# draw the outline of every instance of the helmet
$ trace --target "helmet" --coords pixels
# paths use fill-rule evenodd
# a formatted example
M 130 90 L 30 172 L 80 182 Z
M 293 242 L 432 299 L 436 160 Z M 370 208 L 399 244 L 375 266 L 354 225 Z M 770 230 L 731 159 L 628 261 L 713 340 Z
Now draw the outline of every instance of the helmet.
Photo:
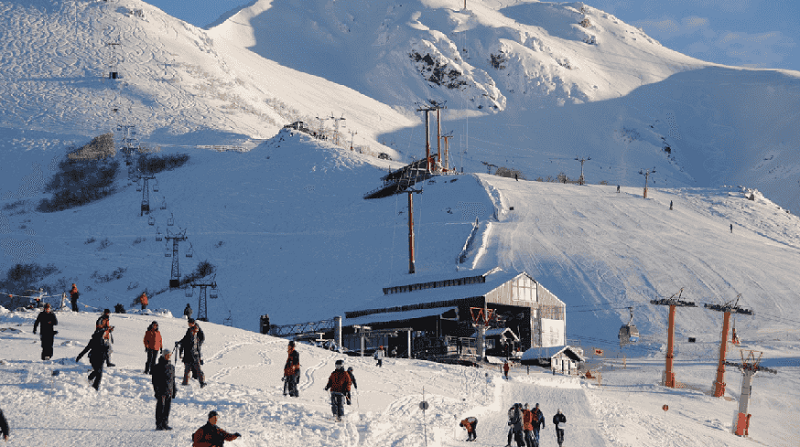
M 342 359 L 335 361 L 336 369 L 343 369 L 344 367 L 344 360 L 340 360 Z
M 347 371 L 350 372 L 354 371 L 353 370 L 353 367 L 348 367 Z

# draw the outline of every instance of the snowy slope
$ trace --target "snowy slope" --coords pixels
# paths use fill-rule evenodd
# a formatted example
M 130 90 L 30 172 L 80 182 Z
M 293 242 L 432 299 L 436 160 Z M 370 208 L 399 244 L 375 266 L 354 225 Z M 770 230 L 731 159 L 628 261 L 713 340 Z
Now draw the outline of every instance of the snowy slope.
M 477 446 L 505 445 L 507 427 L 504 413 L 515 402 L 540 403 L 546 419 L 540 446 L 556 447 L 551 418 L 558 408 L 568 417 L 566 440 L 569 445 L 622 447 L 699 446 L 793 445 L 797 438 L 797 357 L 776 365 L 779 375 L 758 375 L 753 384 L 751 439 L 744 440 L 729 433 L 730 417 L 736 408 L 740 381 L 736 372 L 728 372 L 729 399 L 714 399 L 692 388 L 707 388 L 715 367 L 706 357 L 677 363 L 678 379 L 689 387 L 667 391 L 656 384 L 661 361 L 654 359 L 628 360 L 625 370 L 620 359 L 606 361 L 602 387 L 572 377 L 554 376 L 538 369 L 513 368 L 510 382 L 503 381 L 498 369 L 478 369 L 388 358 L 381 369 L 369 358 L 346 357 L 347 364 L 353 367 L 359 385 L 343 423 L 333 422 L 324 386 L 336 360 L 345 356 L 305 345 L 299 345 L 301 365 L 300 398 L 282 397 L 281 370 L 286 357 L 284 340 L 209 323 L 205 323 L 204 370 L 209 386 L 201 390 L 196 381 L 179 388 L 170 413 L 171 432 L 154 431 L 154 402 L 149 377 L 142 373 L 145 354 L 140 341 L 149 322 L 157 321 L 166 346 L 170 347 L 186 331 L 185 319 L 173 319 L 169 313 L 111 315 L 111 322 L 116 328 L 112 368 L 106 368 L 99 394 L 84 380 L 89 367 L 85 359 L 78 365 L 73 360 L 87 341 L 98 313 L 59 312 L 54 361 L 40 362 L 38 339 L 31 331 L 36 312 L 10 313 L 0 308 L 0 335 L 4 347 L 0 364 L 4 385 L 0 390 L 0 404 L 12 428 L 8 445 L 27 446 L 151 445 L 164 446 L 188 445 L 191 434 L 204 423 L 211 409 L 220 412 L 219 426 L 244 435 L 231 446 L 459 446 L 467 436 L 457 422 L 470 415 L 479 418 Z M 797 348 L 797 344 L 772 343 L 758 348 L 783 351 Z M 431 407 L 423 414 L 418 405 L 424 399 Z M 663 404 L 670 405 L 668 413 L 661 410 Z

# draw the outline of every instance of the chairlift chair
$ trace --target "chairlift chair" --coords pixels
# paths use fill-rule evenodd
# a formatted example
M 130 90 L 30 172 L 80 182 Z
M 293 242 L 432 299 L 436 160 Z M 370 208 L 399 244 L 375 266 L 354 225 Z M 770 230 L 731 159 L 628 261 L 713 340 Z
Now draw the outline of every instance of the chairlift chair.
M 137 181 L 136 190 L 137 192 L 141 192 L 142 190 L 142 184 L 138 179 Z
M 162 241 L 163 239 L 163 235 L 160 231 L 160 229 L 158 226 L 157 229 L 156 235 L 155 237 L 156 241 Z
M 212 288 L 210 292 L 209 293 L 209 298 L 213 299 L 217 299 L 218 297 L 218 291 L 216 286 L 212 286 Z
M 165 210 L 167 207 L 166 200 L 163 200 L 160 204 L 160 208 L 161 210 Z
M 148 219 L 148 223 L 150 226 L 154 226 L 155 224 L 155 220 L 154 216 L 150 215 Z
M 189 246 L 189 247 L 185 255 L 185 256 L 189 258 L 193 257 L 193 247 L 190 241 Z
M 165 243 L 165 249 L 164 253 L 165 257 L 171 257 L 172 255 L 172 247 L 171 249 L 169 242 Z
M 188 297 L 192 297 L 193 295 L 193 289 L 191 286 L 187 286 L 185 290 L 185 296 Z
M 620 346 L 622 346 L 633 343 L 638 342 L 640 334 L 636 326 L 632 322 L 634 314 L 633 313 L 633 307 L 629 307 L 630 319 L 627 325 L 623 325 L 620 329 L 618 336 L 620 342 Z
M 159 189 L 158 181 L 154 179 L 153 187 L 153 191 L 158 193 Z
M 168 218 L 167 223 L 168 226 L 174 226 L 174 217 L 172 212 L 170 218 Z

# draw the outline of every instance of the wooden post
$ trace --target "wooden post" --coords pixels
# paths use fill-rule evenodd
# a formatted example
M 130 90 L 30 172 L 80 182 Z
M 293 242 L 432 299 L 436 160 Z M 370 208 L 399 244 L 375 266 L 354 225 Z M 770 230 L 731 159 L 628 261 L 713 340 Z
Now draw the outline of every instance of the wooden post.
M 714 397 L 722 397 L 724 394 L 726 385 L 724 381 L 727 338 L 730 320 L 730 312 L 724 312 L 724 316 L 720 350 L 719 361 L 715 383 Z

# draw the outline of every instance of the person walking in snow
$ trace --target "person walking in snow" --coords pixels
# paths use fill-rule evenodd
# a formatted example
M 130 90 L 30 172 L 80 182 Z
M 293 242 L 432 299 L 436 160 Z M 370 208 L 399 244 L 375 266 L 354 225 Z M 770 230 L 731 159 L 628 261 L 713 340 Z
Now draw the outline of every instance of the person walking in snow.
M 670 204 L 670 205 L 669 209 L 672 210 L 673 210 L 673 202 L 671 199 Z
M 557 412 L 553 417 L 552 421 L 555 428 L 557 438 L 557 442 L 560 447 L 564 440 L 564 427 L 566 423 L 566 417 L 559 408 Z
M 519 403 L 515 403 L 509 410 L 508 413 L 509 421 L 508 419 L 509 430 L 507 443 L 506 447 L 511 447 L 512 436 L 516 442 L 518 447 L 524 447 L 525 445 L 523 437 L 523 428 L 521 411 L 523 406 Z
M 7 442 L 10 435 L 10 430 L 6 419 L 1 409 L 0 412 L 0 434 L 2 434 L 4 441 L 6 441 Z
M 533 424 L 534 446 L 538 447 L 540 438 L 540 428 L 545 428 L 545 420 L 542 412 L 541 412 L 539 403 L 536 403 L 534 410 L 532 410 L 533 414 Z
M 184 315 L 187 319 L 192 318 L 193 311 L 189 303 L 188 302 L 183 312 Z
M 459 426 L 465 428 L 467 431 L 468 437 L 466 441 L 476 441 L 476 428 L 478 421 L 475 417 L 468 417 L 460 422 Z
M 163 347 L 161 334 L 160 334 L 157 321 L 153 321 L 148 327 L 143 340 L 147 356 L 144 373 L 147 374 L 152 374 L 159 352 L 161 351 Z
M 348 367 L 347 372 L 350 377 L 353 389 L 357 389 L 357 384 L 356 379 L 353 372 L 353 367 Z M 351 405 L 351 393 L 349 390 L 346 394 L 346 397 L 347 405 Z
M 344 361 L 340 359 L 335 362 L 335 369 L 330 376 L 327 384 L 324 389 L 327 391 L 330 390 L 331 408 L 334 415 L 337 421 L 341 421 L 342 416 L 344 416 L 344 398 L 350 391 L 352 383 L 350 376 L 344 369 Z
M 75 283 L 73 283 L 70 292 L 71 301 L 72 307 L 72 311 L 75 312 L 79 312 L 78 303 L 79 295 L 80 295 L 77 287 Z
M 144 292 L 139 296 L 138 300 L 141 305 L 141 310 L 146 310 L 148 303 L 149 305 L 149 300 L 146 294 L 146 292 Z
M 112 347 L 113 339 L 110 323 L 110 309 L 104 309 L 104 313 L 96 321 L 96 330 L 103 330 L 104 334 L 103 341 L 106 346 L 105 355 L 105 360 L 106 366 L 111 367 L 116 366 L 110 360 L 110 356 L 113 351 Z
M 385 355 L 383 346 L 381 345 L 378 350 L 374 353 L 373 357 L 377 362 L 376 366 L 381 367 L 382 367 L 383 359 Z
M 529 408 L 528 404 L 526 403 L 522 411 L 523 427 L 523 436 L 525 443 L 526 447 L 534 447 L 533 426 L 533 422 L 534 414 Z
M 34 324 L 33 333 L 37 334 L 37 329 L 41 324 L 41 335 L 40 333 L 42 351 L 41 356 L 41 360 L 49 360 L 53 355 L 53 349 L 54 337 L 57 332 L 54 327 L 58 325 L 58 321 L 54 313 L 51 312 L 51 307 L 49 303 L 44 305 L 44 309 L 38 316 Z
M 288 395 L 291 397 L 300 397 L 297 388 L 299 381 L 300 369 L 299 354 L 296 350 L 294 341 L 289 341 L 287 349 L 288 354 L 284 369 L 284 388 L 283 395 Z
M 508 375 L 510 368 L 508 361 L 505 361 L 503 365 L 504 378 L 507 380 L 509 379 L 509 375 Z
M 157 401 L 155 414 L 156 424 L 156 430 L 172 430 L 168 423 L 171 406 L 171 401 L 176 397 L 177 389 L 175 382 L 175 368 L 171 361 L 171 352 L 165 348 L 157 364 L 152 367 L 152 383 L 156 400 Z
M 93 381 L 92 386 L 98 391 L 102 379 L 103 367 L 106 360 L 106 352 L 107 346 L 104 341 L 104 335 L 107 331 L 100 329 L 95 331 L 86 347 L 80 352 L 75 361 L 80 363 L 80 359 L 88 352 L 88 356 L 93 370 L 88 377 L 88 381 Z M 108 331 L 113 331 L 113 327 L 108 329 Z
M 182 353 L 182 358 L 184 365 L 184 373 L 182 385 L 188 385 L 190 374 L 200 382 L 200 387 L 203 388 L 206 384 L 204 374 L 201 368 L 200 345 L 198 337 L 199 329 L 194 323 L 194 319 L 189 319 L 189 328 L 181 341 L 179 342 Z
M 193 447 L 222 447 L 225 441 L 234 441 L 241 437 L 241 434 L 237 433 L 230 434 L 216 425 L 218 420 L 218 415 L 217 411 L 211 411 L 208 416 L 208 422 L 200 428 L 192 435 Z

